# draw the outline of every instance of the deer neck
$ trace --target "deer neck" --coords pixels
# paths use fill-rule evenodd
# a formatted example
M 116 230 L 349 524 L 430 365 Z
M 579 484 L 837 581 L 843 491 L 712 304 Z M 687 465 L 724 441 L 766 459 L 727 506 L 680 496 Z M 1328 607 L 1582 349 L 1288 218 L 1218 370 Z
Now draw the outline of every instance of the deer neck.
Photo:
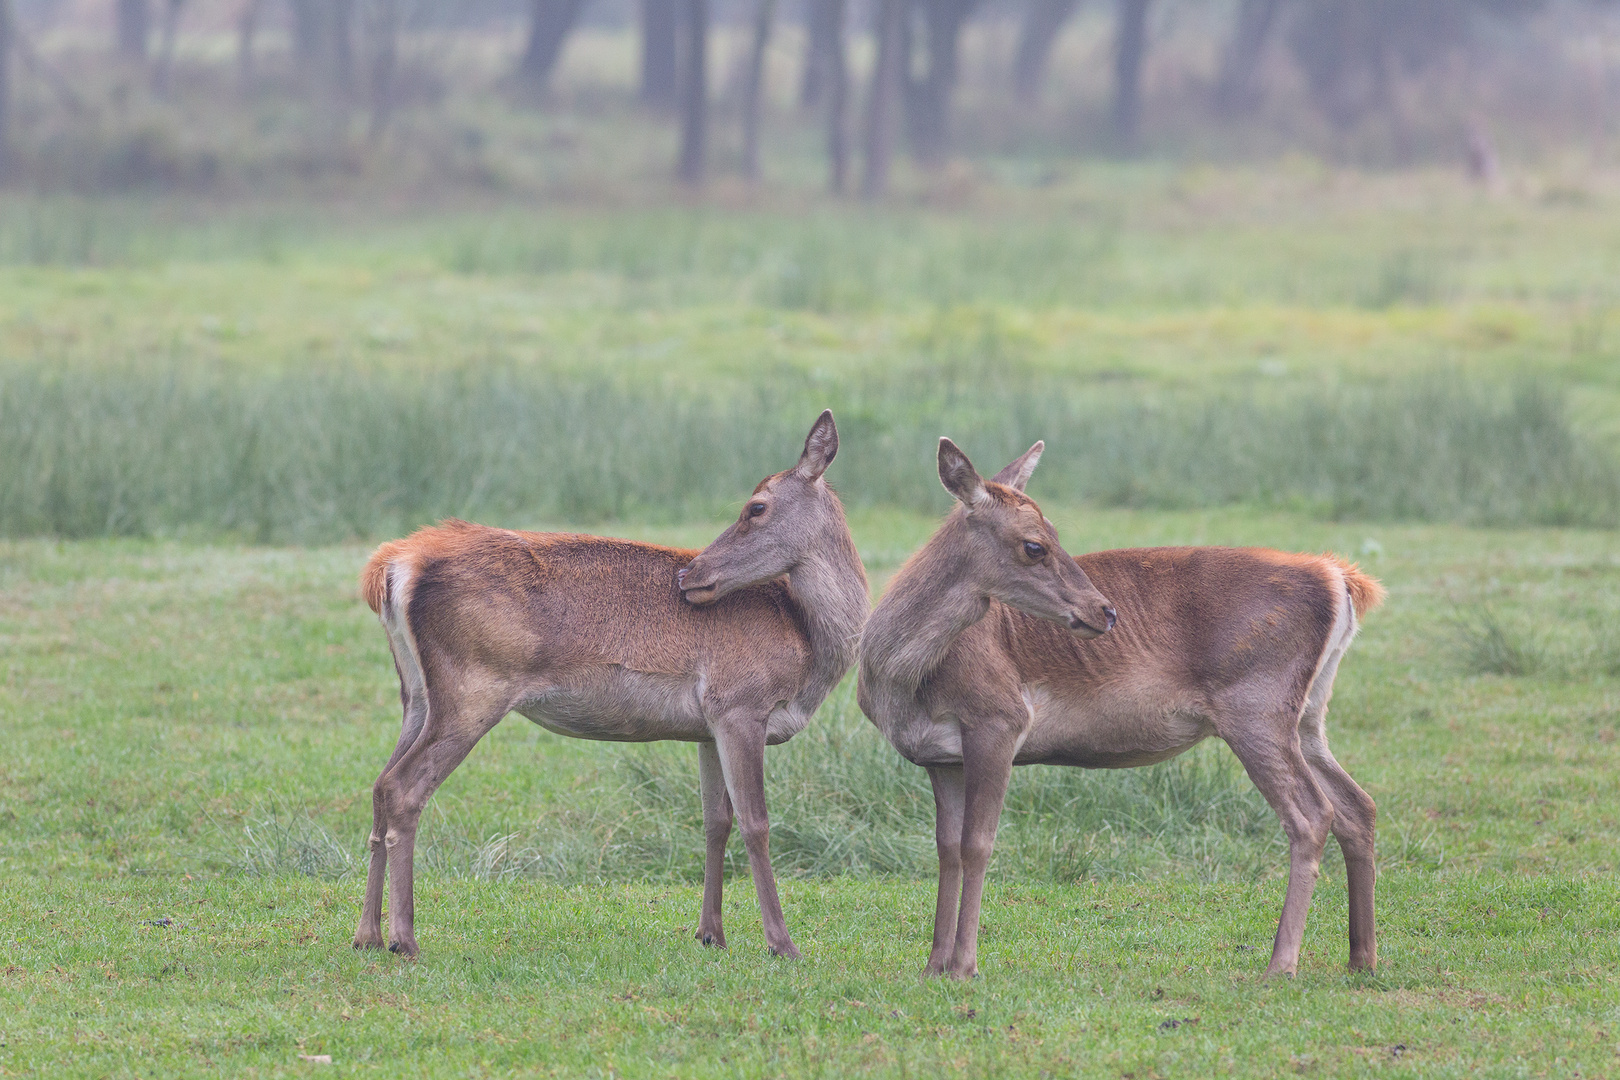
M 862 641 L 862 667 L 867 679 L 910 696 L 943 659 L 959 635 L 986 615 L 990 600 L 967 574 L 962 531 L 966 528 L 959 511 L 951 516 L 930 541 L 898 571 L 868 622 Z
M 863 565 L 842 514 L 838 514 L 827 543 L 817 546 L 789 572 L 789 587 L 802 615 L 811 647 L 811 673 L 794 704 L 802 716 L 809 716 L 850 669 L 856 657 L 862 631 L 871 606 Z

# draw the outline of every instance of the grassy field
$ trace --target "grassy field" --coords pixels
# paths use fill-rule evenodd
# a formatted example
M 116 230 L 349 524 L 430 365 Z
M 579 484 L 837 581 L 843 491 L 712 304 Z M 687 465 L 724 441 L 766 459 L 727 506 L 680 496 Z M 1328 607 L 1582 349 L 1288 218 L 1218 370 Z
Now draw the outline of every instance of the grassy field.
M 1530 178 L 1487 196 L 1441 174 L 1358 175 L 1292 159 L 1267 169 L 1079 166 L 1040 186 L 988 185 L 873 210 L 772 191 L 693 206 L 291 208 L 0 199 L 0 731 L 0 1075 L 373 1075 L 878 1076 L 1602 1076 L 1620 1070 L 1615 844 L 1620 831 L 1620 352 L 1615 336 L 1620 231 L 1609 177 Z M 1331 844 L 1296 981 L 1260 980 L 1282 893 L 1285 849 L 1276 821 L 1221 745 L 1123 774 L 1029 768 L 1015 777 L 989 887 L 979 981 L 922 982 L 934 864 L 926 777 L 889 750 L 840 687 L 804 734 L 768 755 L 773 850 L 802 963 L 766 958 L 739 842 L 731 855 L 730 951 L 706 953 L 693 940 L 702 852 L 692 747 L 581 744 L 509 719 L 449 779 L 423 819 L 416 964 L 351 952 L 372 783 L 398 732 L 397 690 L 382 634 L 354 586 L 369 543 L 448 512 L 519 527 L 573 526 L 700 547 L 761 475 L 790 463 L 811 417 L 836 409 L 844 445 L 833 471 L 876 588 L 928 534 L 945 503 L 929 462 L 934 438 L 948 432 L 988 469 L 1042 437 L 1050 448 L 1031 486 L 1073 551 L 1157 543 L 1253 543 L 1357 558 L 1392 589 L 1343 667 L 1329 724 L 1338 756 L 1380 804 L 1380 972 L 1346 976 L 1343 868 Z
M 1377 977 L 1345 976 L 1343 870 L 1331 848 L 1298 979 L 1284 986 L 1259 980 L 1284 882 L 1280 830 L 1218 745 L 1176 763 L 1116 775 L 1030 768 L 1017 776 L 992 878 L 981 979 L 968 987 L 919 982 L 931 903 L 927 784 L 858 717 L 845 687 L 802 738 L 771 752 L 769 790 L 787 914 L 808 958 L 795 966 L 766 959 L 738 844 L 730 892 L 731 950 L 712 955 L 692 942 L 702 855 L 692 749 L 571 743 L 509 719 L 448 782 L 424 822 L 419 964 L 350 951 L 371 780 L 393 741 L 398 710 L 383 638 L 352 584 L 363 548 L 262 549 L 129 541 L 12 541 L 0 549 L 6 672 L 0 704 L 12 742 L 0 774 L 5 958 L 0 1068 L 21 1075 L 284 1075 L 308 1069 L 297 1054 L 332 1054 L 337 1072 L 597 1075 L 1007 1075 L 1605 1075 L 1616 1066 L 1616 769 L 1620 764 L 1620 564 L 1611 533 L 1323 523 L 1295 515 L 1094 511 L 1051 507 L 1074 548 L 1161 542 L 1257 542 L 1359 553 L 1392 588 L 1390 606 L 1370 620 L 1341 676 L 1331 724 L 1338 754 L 1381 804 L 1381 964 Z M 863 555 L 881 578 L 930 527 L 926 518 L 881 511 L 854 519 Z M 693 543 L 711 526 L 638 533 Z

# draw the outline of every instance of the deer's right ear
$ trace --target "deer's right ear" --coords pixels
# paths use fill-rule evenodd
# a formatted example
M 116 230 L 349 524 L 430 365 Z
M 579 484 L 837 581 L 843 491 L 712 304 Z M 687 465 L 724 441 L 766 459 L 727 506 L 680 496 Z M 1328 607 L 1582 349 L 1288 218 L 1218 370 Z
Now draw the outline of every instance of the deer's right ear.
M 1021 492 L 1025 490 L 1028 481 L 1040 459 L 1044 450 L 1044 441 L 1037 441 L 1028 451 L 1010 463 L 993 477 L 991 481 L 1009 486 Z
M 802 455 L 795 469 L 796 474 L 809 482 L 818 479 L 832 462 L 838 450 L 838 434 L 831 410 L 825 410 L 813 425 L 807 437 Z
M 969 512 L 984 504 L 990 497 L 983 480 L 965 454 L 948 438 L 941 437 L 938 451 L 938 468 L 941 481 L 947 491 L 963 503 Z

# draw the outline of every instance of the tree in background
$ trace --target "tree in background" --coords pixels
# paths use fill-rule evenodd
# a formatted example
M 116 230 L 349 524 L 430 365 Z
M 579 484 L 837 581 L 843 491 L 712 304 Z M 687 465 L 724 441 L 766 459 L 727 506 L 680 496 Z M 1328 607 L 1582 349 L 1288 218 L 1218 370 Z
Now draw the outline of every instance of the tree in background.
M 847 0 L 825 0 L 825 6 L 829 9 L 824 81 L 827 100 L 827 149 L 829 165 L 829 190 L 834 194 L 843 194 L 847 184 L 848 162 L 848 137 L 847 122 L 849 82 L 846 39 Z
M 325 22 L 321 0 L 290 0 L 292 19 L 292 46 L 296 64 L 301 73 L 319 70 L 323 63 L 324 55 Z
M 14 24 L 10 0 L 0 0 L 0 184 L 9 179 L 12 164 L 11 155 L 11 60 L 15 51 L 13 38 Z
M 1231 34 L 1222 50 L 1220 67 L 1213 94 L 1213 104 L 1219 114 L 1231 117 L 1254 111 L 1261 104 L 1261 90 L 1258 78 L 1260 65 L 1277 23 L 1283 0 L 1240 0 Z
M 518 78 L 532 94 L 545 91 L 568 37 L 584 7 L 585 0 L 533 0 L 526 47 L 518 68 Z
M 841 34 L 842 18 L 837 20 L 840 29 L 835 32 L 833 10 L 839 0 L 805 0 L 805 50 L 799 98 L 801 108 L 812 111 L 822 103 L 827 76 L 828 54 L 833 46 L 834 33 Z
M 365 37 L 369 47 L 368 92 L 370 115 L 367 135 L 374 141 L 382 136 L 391 118 L 395 107 L 396 77 L 398 64 L 399 0 L 368 0 L 365 10 Z
M 1115 140 L 1120 149 L 1128 152 L 1136 149 L 1140 137 L 1142 82 L 1142 71 L 1147 45 L 1147 15 L 1151 0 L 1119 0 L 1115 38 L 1114 91 L 1112 117 Z
M 913 150 L 919 161 L 930 165 L 942 163 L 950 149 L 949 121 L 951 101 L 957 83 L 961 32 L 977 0 L 916 0 L 923 22 L 926 66 L 920 79 L 912 76 L 909 62 L 912 51 L 909 19 L 903 26 L 901 65 L 909 133 Z
M 679 18 L 678 0 L 640 0 L 640 96 L 643 103 L 656 108 L 670 108 L 676 104 L 678 93 L 678 55 L 677 38 Z
M 744 79 L 742 105 L 742 173 L 748 180 L 757 180 L 760 175 L 760 130 L 764 75 L 764 61 L 774 18 L 776 0 L 757 0 L 751 45 Z
M 708 17 L 707 0 L 683 0 L 679 56 L 679 91 L 681 103 L 681 128 L 677 175 L 683 183 L 694 186 L 702 183 L 705 173 L 708 118 L 707 65 L 708 39 Z
M 251 88 L 255 73 L 254 47 L 263 0 L 243 0 L 237 16 L 237 60 L 239 85 L 244 91 Z
M 1394 80 L 1399 71 L 1419 72 L 1466 41 L 1481 18 L 1520 19 L 1544 7 L 1542 0 L 1303 0 L 1289 36 L 1292 54 L 1304 74 L 1312 101 L 1335 128 L 1346 132 L 1375 111 L 1385 112 L 1396 126 L 1398 139 L 1403 126 L 1394 92 Z
M 157 61 L 153 71 L 152 84 L 154 92 L 160 97 L 168 95 L 180 15 L 186 0 L 165 0 L 160 30 L 160 41 Z
M 117 0 L 115 14 L 117 53 L 127 60 L 144 63 L 147 53 L 150 20 L 147 0 Z
M 876 199 L 886 194 L 892 161 L 897 112 L 902 94 L 907 37 L 904 25 L 907 12 L 907 0 L 878 0 L 875 6 L 877 51 L 872 73 L 867 103 L 862 190 L 863 198 Z
M 1027 104 L 1036 101 L 1056 41 L 1078 4 L 1078 0 L 1029 0 L 1024 12 L 1014 64 L 1014 89 L 1019 100 Z

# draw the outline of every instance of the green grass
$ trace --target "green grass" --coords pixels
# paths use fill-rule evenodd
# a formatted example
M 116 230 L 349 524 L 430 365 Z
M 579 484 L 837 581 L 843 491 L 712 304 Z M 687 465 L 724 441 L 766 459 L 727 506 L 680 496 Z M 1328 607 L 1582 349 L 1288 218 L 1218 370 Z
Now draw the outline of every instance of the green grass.
M 1369 177 L 1140 166 L 1091 167 L 1041 197 L 1005 195 L 967 215 L 925 208 L 751 207 L 375 212 L 14 199 L 0 202 L 0 459 L 0 533 L 8 535 L 171 535 L 313 542 L 388 535 L 447 514 L 583 521 L 709 517 L 782 457 L 816 411 L 832 405 L 850 441 L 839 484 L 853 504 L 931 510 L 942 504 L 923 446 L 947 432 L 982 459 L 1006 458 L 1044 437 L 1051 488 L 1072 502 L 1159 508 L 1239 504 L 1299 509 L 1330 518 L 1611 526 L 1620 521 L 1620 366 L 1614 347 L 1615 215 L 1601 186 L 1587 202 L 1549 202 L 1528 191 L 1491 200 L 1439 176 Z
M 1170 513 L 1071 508 L 1049 498 L 1049 511 L 1074 550 L 1138 543 L 1261 543 L 1357 555 L 1392 588 L 1344 664 L 1329 720 L 1336 753 L 1380 803 L 1382 966 L 1376 978 L 1345 976 L 1343 869 L 1331 845 L 1297 981 L 1260 981 L 1282 888 L 1281 833 L 1218 744 L 1158 768 L 1114 774 L 1031 768 L 1017 774 L 992 876 L 980 980 L 966 987 L 918 981 L 931 907 L 927 783 L 853 713 L 844 688 L 803 736 L 769 754 L 774 839 L 789 922 L 808 958 L 796 966 L 765 958 L 740 848 L 732 854 L 729 952 L 709 954 L 690 941 L 701 862 L 694 755 L 689 747 L 625 747 L 561 740 L 514 718 L 495 730 L 437 795 L 423 826 L 419 965 L 350 951 L 371 782 L 393 742 L 398 705 L 382 634 L 354 591 L 363 549 L 222 547 L 146 541 L 8 541 L 0 549 L 0 721 L 12 737 L 0 773 L 1 1068 L 25 1075 L 288 1074 L 309 1068 L 295 1055 L 332 1053 L 336 1071 L 623 1075 L 1041 1075 L 1439 1075 L 1604 1074 L 1614 1063 L 1615 861 L 1620 684 L 1601 661 L 1620 621 L 1620 570 L 1610 533 L 1341 523 L 1237 510 Z M 1557 660 L 1529 676 L 1477 674 L 1455 647 L 1456 616 L 1483 604 Z M 854 515 L 859 547 L 880 581 L 930 529 L 930 519 L 882 509 Z M 699 543 L 718 523 L 632 531 L 663 541 Z
M 1620 514 L 1620 364 L 1615 361 L 1615 196 L 1597 174 L 1571 199 L 1528 180 L 1487 198 L 1440 174 L 1356 175 L 1294 161 L 1263 170 L 1120 164 L 1069 168 L 1041 190 L 987 187 L 862 210 L 779 189 L 684 207 L 647 206 L 616 188 L 566 206 L 346 208 L 0 199 L 0 730 L 0 1075 L 306 1075 L 299 1053 L 333 1055 L 332 1073 L 647 1076 L 962 1076 L 1607 1075 L 1620 1049 L 1614 877 L 1620 830 L 1620 558 L 1610 526 Z M 811 417 L 831 404 L 844 441 L 833 475 L 877 585 L 927 536 L 943 500 L 929 462 L 934 438 L 951 433 L 988 469 L 1042 437 L 1050 448 L 1032 487 L 1073 551 L 1156 543 L 1255 543 L 1357 558 L 1392 589 L 1343 665 L 1329 721 L 1336 754 L 1380 804 L 1381 969 L 1347 977 L 1342 862 L 1330 844 L 1297 981 L 1260 981 L 1284 881 L 1281 830 L 1222 745 L 1129 773 L 1027 768 L 1014 777 L 990 883 L 979 981 L 921 982 L 931 907 L 931 802 L 923 773 L 898 759 L 839 688 L 804 735 L 768 754 L 774 854 L 802 964 L 765 958 L 740 844 L 730 854 L 729 952 L 706 953 L 691 940 L 702 856 L 693 749 L 565 741 L 515 719 L 494 730 L 433 800 L 420 836 L 419 964 L 351 952 L 372 783 L 398 732 L 397 691 L 382 632 L 355 592 L 362 544 L 449 512 L 522 528 L 560 523 L 700 547 L 762 474 L 789 463 Z

